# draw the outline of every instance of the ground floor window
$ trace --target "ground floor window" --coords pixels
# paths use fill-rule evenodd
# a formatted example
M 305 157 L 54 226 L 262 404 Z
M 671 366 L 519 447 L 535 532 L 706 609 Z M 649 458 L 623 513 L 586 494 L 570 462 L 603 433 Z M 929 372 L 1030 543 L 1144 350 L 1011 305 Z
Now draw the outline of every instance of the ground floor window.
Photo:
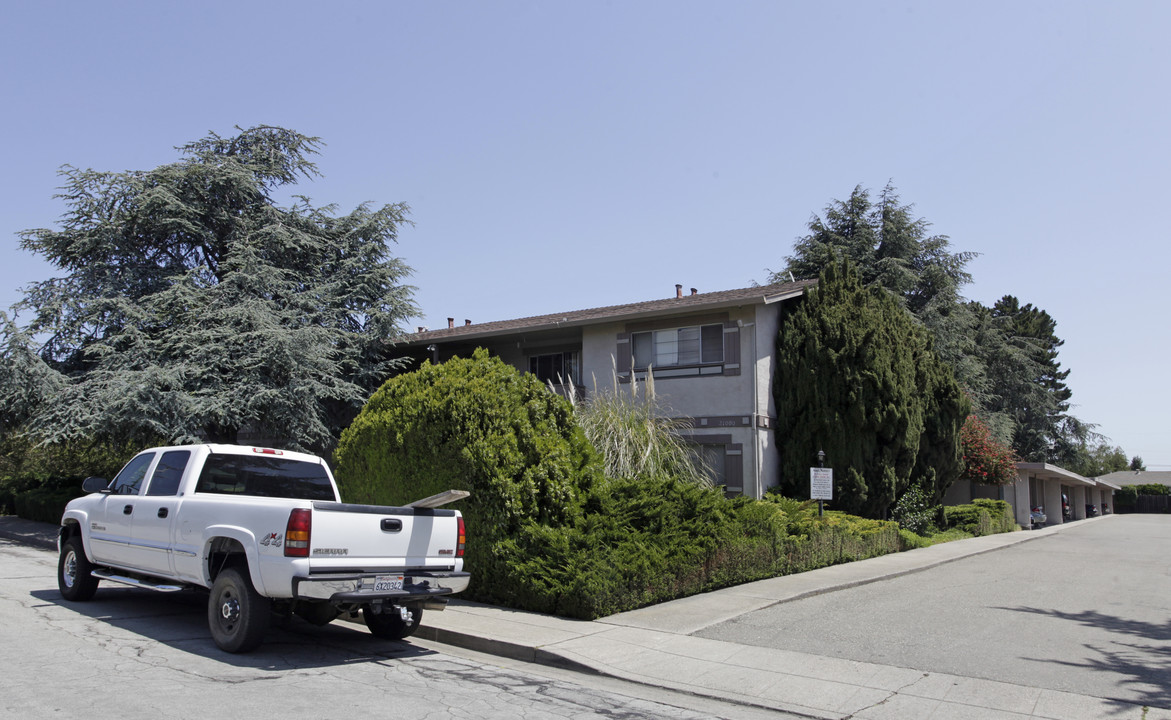
M 529 371 L 544 383 L 551 383 L 555 385 L 571 384 L 580 384 L 579 358 L 577 352 L 558 352 L 529 356 Z
M 743 494 L 743 475 L 742 444 L 730 443 L 730 438 L 693 437 L 687 439 L 691 444 L 693 457 L 704 469 L 713 485 L 723 486 L 728 497 Z

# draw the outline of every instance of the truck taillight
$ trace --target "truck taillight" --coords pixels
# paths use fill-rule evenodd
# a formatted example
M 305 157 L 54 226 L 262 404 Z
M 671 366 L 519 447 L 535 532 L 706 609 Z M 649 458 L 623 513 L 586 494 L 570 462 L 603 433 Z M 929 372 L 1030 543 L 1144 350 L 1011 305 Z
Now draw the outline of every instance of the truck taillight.
M 456 557 L 464 557 L 466 540 L 465 527 L 464 520 L 462 516 L 457 517 L 458 523 Z
M 292 509 L 288 520 L 285 534 L 284 553 L 285 557 L 308 557 L 309 552 L 311 529 L 311 509 Z

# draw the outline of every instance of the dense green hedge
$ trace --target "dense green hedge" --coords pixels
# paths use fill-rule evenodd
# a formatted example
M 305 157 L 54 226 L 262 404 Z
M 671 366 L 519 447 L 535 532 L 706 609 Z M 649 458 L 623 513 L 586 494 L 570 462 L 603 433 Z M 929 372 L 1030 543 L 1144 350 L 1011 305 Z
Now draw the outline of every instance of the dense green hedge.
M 582 502 L 602 476 L 600 462 L 574 419 L 569 402 L 553 394 L 531 374 L 522 374 L 480 349 L 470 358 L 454 358 L 440 365 L 425 364 L 419 370 L 392 378 L 375 392 L 354 422 L 343 432 L 335 455 L 339 488 L 345 501 L 393 505 L 400 505 L 450 489 L 470 490 L 470 498 L 455 505 L 465 514 L 468 536 L 466 564 L 475 569 L 469 595 L 485 601 L 503 602 L 515 594 L 527 592 L 522 585 L 534 580 L 514 577 L 506 561 L 511 556 L 510 545 L 574 523 L 580 519 Z
M 976 499 L 970 504 L 944 507 L 947 528 L 956 528 L 975 536 L 981 536 L 1018 530 L 1010 503 L 1000 500 Z
M 577 618 L 591 619 L 712 589 L 897 551 L 904 546 L 896 524 L 831 513 L 820 519 L 808 503 L 777 499 L 762 501 L 724 498 L 723 491 L 664 475 L 606 478 L 596 453 L 577 426 L 570 405 L 533 379 L 478 350 L 471 359 L 458 358 L 391 379 L 377 392 L 342 438 L 335 456 L 343 500 L 397 505 L 451 488 L 471 490 L 471 498 L 456 505 L 467 519 L 468 550 L 464 565 L 474 577 L 465 597 L 495 604 Z
M 558 529 L 529 523 L 518 536 L 507 539 L 496 549 L 515 592 L 508 597 L 494 596 L 489 600 L 535 611 L 585 619 L 592 619 L 639 607 L 746 582 L 800 572 L 903 550 L 898 524 L 830 512 L 820 518 L 805 508 L 791 515 L 774 502 L 724 498 L 722 491 L 668 478 L 614 479 L 591 494 L 579 524 Z
M 1114 493 L 1113 501 L 1115 511 L 1126 512 L 1134 512 L 1138 508 L 1140 496 L 1150 496 L 1157 497 L 1171 495 L 1171 487 L 1161 484 L 1144 484 L 1132 486 L 1124 486 Z M 1150 503 L 1144 500 L 1144 510 L 1150 511 Z
M 82 495 L 79 482 L 76 491 L 46 489 L 42 488 L 18 493 L 10 497 L 9 501 L 12 505 L 12 511 L 21 518 L 48 523 L 57 524 L 61 521 L 65 506 L 69 501 Z
M 60 521 L 61 511 L 68 500 L 81 495 L 81 485 L 84 478 L 93 475 L 112 478 L 128 460 L 145 447 L 137 443 L 115 443 L 84 441 L 53 445 L 40 445 L 21 435 L 11 433 L 0 439 L 0 513 L 13 513 L 25 518 L 55 523 Z

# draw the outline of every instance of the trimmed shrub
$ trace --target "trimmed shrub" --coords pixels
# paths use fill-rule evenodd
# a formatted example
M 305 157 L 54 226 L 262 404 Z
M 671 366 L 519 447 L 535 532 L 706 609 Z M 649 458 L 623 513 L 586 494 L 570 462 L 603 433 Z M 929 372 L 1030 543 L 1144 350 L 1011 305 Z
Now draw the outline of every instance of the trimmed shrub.
M 0 513 L 15 513 L 23 518 L 58 523 L 61 513 L 50 511 L 57 501 L 49 498 L 65 498 L 60 501 L 61 510 L 68 500 L 81 495 L 81 483 L 87 476 L 113 477 L 129 459 L 147 446 L 136 443 L 119 443 L 92 441 L 77 441 L 63 444 L 39 445 L 18 434 L 9 434 L 0 441 Z
M 83 495 L 79 484 L 76 491 L 58 490 L 41 488 L 14 494 L 13 499 L 15 514 L 24 519 L 54 524 L 60 523 L 66 505 L 70 500 Z
M 349 502 L 400 505 L 450 489 L 466 489 L 472 494 L 461 506 L 467 520 L 468 537 L 467 564 L 475 569 L 469 595 L 484 601 L 512 604 L 530 579 L 514 576 L 508 565 L 512 546 L 546 537 L 544 528 L 571 526 L 580 518 L 582 500 L 601 476 L 598 458 L 574 420 L 569 402 L 549 392 L 533 375 L 523 374 L 479 349 L 469 359 L 454 358 L 440 365 L 425 364 L 419 370 L 392 378 L 375 392 L 354 422 L 343 432 L 335 456 L 337 477 L 342 496 Z
M 898 527 L 894 522 L 868 520 L 832 511 L 820 518 L 803 503 L 725 499 L 720 491 L 669 477 L 614 479 L 593 491 L 578 525 L 556 528 L 531 523 L 498 547 L 517 592 L 514 606 L 546 613 L 589 619 L 733 585 L 881 555 L 903 549 Z
M 900 498 L 892 512 L 893 519 L 898 523 L 899 527 L 919 535 L 926 534 L 939 513 L 939 506 L 932 504 L 930 496 L 919 483 L 914 483 Z
M 1137 502 L 1138 491 L 1135 486 L 1124 486 L 1114 493 L 1113 499 L 1116 511 L 1133 510 Z
M 1166 495 L 1171 494 L 1171 489 L 1167 485 L 1159 484 L 1144 484 L 1133 486 L 1137 494 L 1138 495 Z
M 1011 506 L 1006 501 L 986 499 L 974 499 L 971 504 L 944 507 L 947 528 L 955 528 L 974 536 L 979 536 L 1014 531 L 1018 529 L 1013 516 Z

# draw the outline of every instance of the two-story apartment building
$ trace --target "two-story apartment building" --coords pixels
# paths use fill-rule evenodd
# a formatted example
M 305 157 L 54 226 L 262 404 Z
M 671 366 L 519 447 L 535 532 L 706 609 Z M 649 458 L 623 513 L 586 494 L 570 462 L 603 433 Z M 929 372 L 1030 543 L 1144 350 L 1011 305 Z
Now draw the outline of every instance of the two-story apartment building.
M 678 284 L 673 298 L 550 314 L 512 320 L 457 325 L 454 318 L 448 318 L 448 328 L 420 331 L 404 339 L 406 352 L 416 358 L 441 362 L 453 356 L 468 356 L 479 346 L 515 367 L 554 384 L 572 382 L 585 397 L 599 389 L 653 373 L 656 395 L 687 428 L 685 437 L 696 445 L 729 493 L 758 497 L 777 482 L 779 461 L 772 429 L 777 419 L 772 391 L 781 303 L 802 296 L 816 281 L 800 281 L 716 292 L 685 294 Z

